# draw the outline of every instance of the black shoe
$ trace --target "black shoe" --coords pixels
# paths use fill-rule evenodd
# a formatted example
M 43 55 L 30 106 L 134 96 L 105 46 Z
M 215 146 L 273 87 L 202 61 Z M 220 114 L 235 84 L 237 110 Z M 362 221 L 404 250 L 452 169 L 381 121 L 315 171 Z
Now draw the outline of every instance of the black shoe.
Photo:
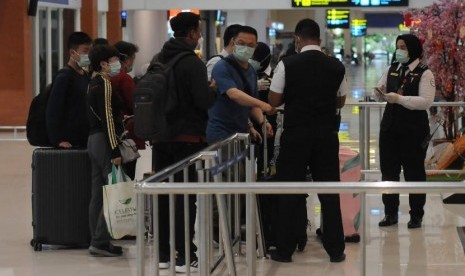
M 359 243 L 360 241 L 360 235 L 358 233 L 354 233 L 356 234 L 353 234 L 349 236 L 345 236 L 345 240 L 343 240 L 347 243 Z
M 396 215 L 385 215 L 385 217 L 378 223 L 379 227 L 382 227 L 394 225 L 398 223 L 398 216 Z
M 346 257 L 345 253 L 340 254 L 342 255 L 334 256 L 330 256 L 330 262 L 336 263 L 343 262 L 346 258 Z
M 421 228 L 422 220 L 422 218 L 420 218 L 412 216 L 410 220 L 407 225 L 409 229 Z
M 285 257 L 278 254 L 277 250 L 274 250 L 270 251 L 270 258 L 275 261 L 279 262 L 288 263 L 292 262 L 292 257 L 290 256 Z
M 299 252 L 303 252 L 307 244 L 307 237 L 303 237 L 300 239 L 299 240 L 297 244 L 297 251 Z
M 121 246 L 117 246 L 110 243 L 109 248 L 111 248 L 113 251 L 123 253 L 122 247 Z
M 110 244 L 109 245 L 100 247 L 92 246 L 89 247 L 89 251 L 91 255 L 98 257 L 117 257 L 122 255 L 122 249 L 120 248 L 119 250 L 114 248 L 115 247 Z

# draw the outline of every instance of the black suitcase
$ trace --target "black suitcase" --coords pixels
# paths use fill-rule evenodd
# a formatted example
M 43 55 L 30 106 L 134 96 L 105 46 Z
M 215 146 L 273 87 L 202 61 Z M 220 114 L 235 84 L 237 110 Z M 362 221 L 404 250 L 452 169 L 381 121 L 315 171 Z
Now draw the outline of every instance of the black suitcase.
M 89 217 L 89 205 L 91 194 L 91 166 L 87 151 L 83 149 L 70 149 L 36 148 L 32 156 L 32 215 L 33 237 L 31 244 L 35 251 L 41 251 L 43 244 L 52 245 L 61 245 L 73 247 L 88 247 L 90 240 Z

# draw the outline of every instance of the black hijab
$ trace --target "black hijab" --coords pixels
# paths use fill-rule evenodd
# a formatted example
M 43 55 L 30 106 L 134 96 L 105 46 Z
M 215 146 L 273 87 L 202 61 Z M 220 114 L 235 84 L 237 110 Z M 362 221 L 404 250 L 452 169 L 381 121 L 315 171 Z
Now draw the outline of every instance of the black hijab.
M 406 65 L 410 64 L 412 62 L 416 59 L 421 59 L 423 52 L 423 48 L 421 43 L 417 36 L 410 34 L 404 34 L 399 36 L 398 36 L 396 40 L 396 46 L 398 40 L 403 40 L 406 44 L 410 59 L 409 60 Z

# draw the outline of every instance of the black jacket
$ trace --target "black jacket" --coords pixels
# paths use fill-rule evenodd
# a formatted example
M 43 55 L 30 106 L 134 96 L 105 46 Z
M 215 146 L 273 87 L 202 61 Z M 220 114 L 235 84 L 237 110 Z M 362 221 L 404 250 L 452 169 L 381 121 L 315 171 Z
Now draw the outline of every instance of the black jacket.
M 209 88 L 207 72 L 206 67 L 202 60 L 196 56 L 192 49 L 187 43 L 180 39 L 171 38 L 164 45 L 161 51 L 158 55 L 158 60 L 163 63 L 169 62 L 175 56 L 181 52 L 187 51 L 192 52 L 192 55 L 185 56 L 176 64 L 173 70 L 176 80 L 178 97 L 180 101 L 178 106 L 173 114 L 169 115 L 167 119 L 170 124 L 173 128 L 174 137 L 181 135 L 205 136 L 208 115 L 207 111 L 214 103 L 216 98 L 216 94 L 213 90 Z

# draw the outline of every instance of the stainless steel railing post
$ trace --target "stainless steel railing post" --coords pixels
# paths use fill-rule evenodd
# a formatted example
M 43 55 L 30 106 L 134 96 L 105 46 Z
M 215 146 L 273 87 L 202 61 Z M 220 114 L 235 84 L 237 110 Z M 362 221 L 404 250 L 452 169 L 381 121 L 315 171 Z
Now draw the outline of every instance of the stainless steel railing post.
M 207 229 L 209 228 L 207 218 L 208 214 L 207 203 L 207 194 L 199 194 L 198 198 L 199 218 L 199 275 L 204 276 L 210 276 L 210 258 L 208 252 L 209 250 Z M 201 183 L 205 182 L 205 170 L 198 170 L 198 182 Z
M 155 276 L 159 276 L 159 248 L 160 250 L 159 243 L 159 195 L 152 195 L 152 204 L 153 208 L 152 212 L 152 219 L 153 227 L 152 225 L 153 236 L 153 240 L 152 253 L 154 261 L 155 269 Z
M 169 229 L 170 235 L 169 239 L 170 247 L 170 271 L 171 275 L 175 275 L 176 273 L 175 269 L 176 263 L 176 244 L 175 233 L 176 229 L 175 220 L 175 214 L 176 210 L 175 205 L 176 199 L 174 194 L 170 193 L 168 197 L 169 197 Z M 168 178 L 170 183 L 174 183 L 174 175 L 172 175 Z
M 256 261 L 257 257 L 256 250 L 256 227 L 257 223 L 256 214 L 256 200 L 255 202 L 256 195 L 250 192 L 246 194 L 246 242 L 247 274 L 249 276 L 254 276 L 256 273 Z M 254 145 L 252 143 L 250 146 L 250 153 L 249 158 L 246 158 L 245 161 L 246 182 L 252 182 L 254 177 L 255 167 Z
M 186 273 L 187 276 L 190 276 L 191 250 L 190 245 L 191 241 L 190 236 L 190 217 L 189 194 L 184 194 L 184 232 L 185 260 L 185 264 L 187 268 Z M 183 182 L 189 182 L 189 167 L 187 167 L 183 169 Z
M 145 276 L 145 255 L 144 236 L 145 232 L 144 221 L 144 214 L 143 210 L 145 209 L 144 204 L 144 193 L 138 193 L 136 199 L 136 205 L 137 211 L 136 215 L 137 225 L 136 248 L 137 271 L 137 276 Z M 157 274 L 154 275 L 158 276 Z

